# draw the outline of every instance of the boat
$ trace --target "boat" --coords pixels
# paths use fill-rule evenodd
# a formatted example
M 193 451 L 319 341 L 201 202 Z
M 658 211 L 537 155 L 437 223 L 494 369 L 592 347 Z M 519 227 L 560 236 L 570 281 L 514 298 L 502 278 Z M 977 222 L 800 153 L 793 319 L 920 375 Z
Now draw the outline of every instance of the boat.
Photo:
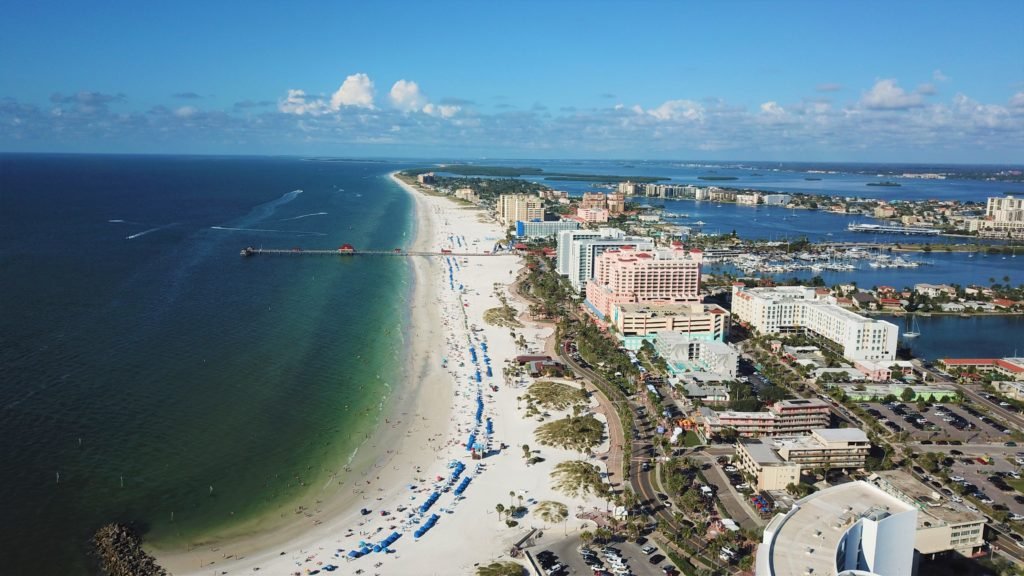
M 698 226 L 706 224 L 704 221 L 699 220 L 695 222 L 692 224 L 698 225 Z
M 920 336 L 920 328 L 917 321 L 916 315 L 912 317 L 911 330 L 904 332 L 903 337 L 908 339 L 912 338 L 916 338 Z

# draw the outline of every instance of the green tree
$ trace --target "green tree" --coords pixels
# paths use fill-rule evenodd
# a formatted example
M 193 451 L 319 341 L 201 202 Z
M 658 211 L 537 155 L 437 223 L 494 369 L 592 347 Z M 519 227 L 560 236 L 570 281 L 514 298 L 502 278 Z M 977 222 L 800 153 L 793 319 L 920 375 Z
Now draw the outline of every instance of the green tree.
M 900 397 L 903 402 L 910 402 L 914 399 L 916 394 L 910 386 L 906 386 L 901 393 Z

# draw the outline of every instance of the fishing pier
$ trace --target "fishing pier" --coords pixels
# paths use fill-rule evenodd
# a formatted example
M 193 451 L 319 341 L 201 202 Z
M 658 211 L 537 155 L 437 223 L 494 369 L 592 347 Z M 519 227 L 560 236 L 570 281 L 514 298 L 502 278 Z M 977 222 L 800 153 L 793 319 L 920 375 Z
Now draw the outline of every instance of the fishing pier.
M 261 255 L 289 255 L 293 256 L 304 255 L 327 256 L 388 256 L 411 257 L 453 257 L 457 258 L 470 257 L 486 257 L 519 256 L 519 251 L 509 251 L 459 252 L 443 249 L 439 251 L 408 251 L 396 248 L 392 250 L 357 250 L 348 243 L 336 249 L 305 249 L 294 247 L 289 249 L 261 248 L 247 247 L 241 250 L 240 255 L 244 257 L 251 257 Z

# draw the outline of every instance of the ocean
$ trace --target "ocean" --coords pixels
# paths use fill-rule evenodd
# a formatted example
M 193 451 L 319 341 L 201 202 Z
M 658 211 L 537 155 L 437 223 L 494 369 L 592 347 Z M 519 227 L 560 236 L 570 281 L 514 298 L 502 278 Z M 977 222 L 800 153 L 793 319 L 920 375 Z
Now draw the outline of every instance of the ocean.
M 0 574 L 95 574 L 88 541 L 95 528 L 112 521 L 135 522 L 158 547 L 176 546 L 293 517 L 297 506 L 312 506 L 376 423 L 383 400 L 401 377 L 411 271 L 402 259 L 319 256 L 239 256 L 243 247 L 334 248 L 343 243 L 383 250 L 406 245 L 413 237 L 412 201 L 386 175 L 401 166 L 389 163 L 281 158 L 55 155 L 0 155 L 0 503 Z

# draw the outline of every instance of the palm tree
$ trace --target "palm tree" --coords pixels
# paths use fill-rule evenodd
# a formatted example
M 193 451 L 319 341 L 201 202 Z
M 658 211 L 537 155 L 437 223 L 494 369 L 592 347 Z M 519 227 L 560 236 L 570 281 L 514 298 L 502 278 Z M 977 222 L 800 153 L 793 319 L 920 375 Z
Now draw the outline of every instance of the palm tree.
M 514 490 L 510 490 L 509 493 L 510 498 L 510 502 L 509 507 L 511 507 L 513 502 L 513 499 L 515 495 L 515 491 Z
M 500 523 L 502 514 L 504 513 L 506 509 L 504 505 L 500 503 L 498 503 L 495 508 L 498 515 L 499 521 Z
M 522 447 L 524 460 L 529 458 L 531 453 L 529 445 L 525 444 Z
M 593 542 L 595 537 L 594 533 L 587 530 L 582 530 L 579 535 L 581 542 L 584 547 L 589 546 L 589 544 Z

